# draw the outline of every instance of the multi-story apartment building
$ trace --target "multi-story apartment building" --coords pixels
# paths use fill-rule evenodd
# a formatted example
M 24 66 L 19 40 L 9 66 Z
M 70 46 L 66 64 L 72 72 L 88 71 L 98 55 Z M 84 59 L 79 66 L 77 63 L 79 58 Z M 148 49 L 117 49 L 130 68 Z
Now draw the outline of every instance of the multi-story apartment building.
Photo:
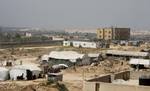
M 130 37 L 130 28 L 116 28 L 110 27 L 112 28 L 98 28 L 97 31 L 97 37 L 98 39 L 107 40 L 128 40 Z

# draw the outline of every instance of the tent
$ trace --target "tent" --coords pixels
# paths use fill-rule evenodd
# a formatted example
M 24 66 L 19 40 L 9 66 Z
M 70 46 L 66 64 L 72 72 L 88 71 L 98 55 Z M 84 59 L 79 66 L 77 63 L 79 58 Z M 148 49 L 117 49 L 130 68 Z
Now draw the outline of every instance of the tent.
M 106 53 L 108 55 L 114 55 L 119 56 L 123 56 L 136 57 L 148 57 L 149 55 L 149 53 L 148 52 L 144 52 L 132 51 L 127 51 L 113 50 L 107 50 Z
M 21 77 L 22 75 L 24 81 L 25 80 L 29 80 L 38 78 L 40 75 L 42 70 L 37 66 L 35 65 L 27 64 L 25 65 L 21 65 L 15 66 L 11 69 L 10 74 L 11 79 L 13 80 L 17 80 L 17 77 Z
M 8 80 L 9 78 L 9 70 L 3 67 L 0 67 L 0 81 Z
M 13 67 L 16 68 L 17 68 L 29 70 L 32 72 L 32 76 L 35 76 L 33 77 L 38 78 L 42 70 L 40 70 L 42 69 L 38 67 L 38 66 L 30 64 L 23 64 L 25 65 L 20 65 Z
M 58 59 L 70 60 L 74 60 L 81 59 L 84 57 L 84 54 L 80 54 L 74 51 L 53 51 L 49 53 L 49 57 L 51 58 Z

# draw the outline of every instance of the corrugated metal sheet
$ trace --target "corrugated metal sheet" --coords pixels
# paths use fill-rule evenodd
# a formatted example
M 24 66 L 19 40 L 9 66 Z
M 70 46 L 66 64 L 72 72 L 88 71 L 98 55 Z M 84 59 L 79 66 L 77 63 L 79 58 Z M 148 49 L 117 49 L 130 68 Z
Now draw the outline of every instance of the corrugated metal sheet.
M 134 64 L 135 65 L 139 64 L 144 65 L 150 65 L 150 60 L 146 59 L 130 59 L 129 64 Z
M 142 52 L 130 51 L 126 51 L 112 50 L 107 50 L 106 54 L 118 55 L 123 56 L 131 56 L 142 57 L 146 57 L 150 54 L 147 52 Z

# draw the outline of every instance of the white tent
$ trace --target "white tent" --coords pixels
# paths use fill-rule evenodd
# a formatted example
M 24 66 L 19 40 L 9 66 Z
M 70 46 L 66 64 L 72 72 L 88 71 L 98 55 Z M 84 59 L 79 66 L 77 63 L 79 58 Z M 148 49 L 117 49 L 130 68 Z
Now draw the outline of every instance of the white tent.
M 150 66 L 150 60 L 146 59 L 138 59 L 132 58 L 134 59 L 130 59 L 129 64 L 130 64 L 139 65 L 137 64 L 143 65 Z
M 12 68 L 9 73 L 10 75 L 10 79 L 13 80 L 17 80 L 18 75 L 19 76 L 23 76 L 24 80 L 27 80 L 27 70 L 26 69 L 16 68 Z
M 19 65 L 14 67 L 14 68 L 23 69 L 29 70 L 32 71 L 32 75 L 35 75 L 36 77 L 37 78 L 40 74 L 42 70 L 37 66 L 35 65 L 29 64 L 25 64 L 23 65 Z
M 8 80 L 9 78 L 9 70 L 3 67 L 0 67 L 0 81 Z
M 23 76 L 24 80 L 25 80 L 29 79 L 26 77 L 29 75 L 31 75 L 31 79 L 33 77 L 38 78 L 42 70 L 38 67 L 39 66 L 28 64 L 24 64 L 26 65 L 22 65 L 14 66 L 10 71 L 10 76 L 11 80 L 17 80 L 18 75 L 19 76 Z M 31 71 L 32 73 L 32 75 L 27 72 L 27 70 Z
M 80 54 L 74 51 L 53 51 L 49 53 L 49 57 L 51 58 L 58 59 L 70 60 L 71 62 L 74 61 L 72 62 L 77 61 L 75 60 L 80 58 L 81 59 L 86 55 L 84 54 Z

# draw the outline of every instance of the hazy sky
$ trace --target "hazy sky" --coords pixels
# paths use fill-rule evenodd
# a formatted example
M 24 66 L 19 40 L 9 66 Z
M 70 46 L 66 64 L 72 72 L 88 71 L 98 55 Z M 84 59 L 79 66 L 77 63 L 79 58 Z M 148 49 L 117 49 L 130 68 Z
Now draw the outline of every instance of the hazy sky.
M 0 26 L 7 26 L 32 27 L 53 28 L 65 28 L 70 27 L 68 28 L 73 28 L 77 27 L 84 28 L 88 27 L 89 28 L 113 26 L 127 27 L 138 28 L 150 29 L 150 0 L 0 0 Z

